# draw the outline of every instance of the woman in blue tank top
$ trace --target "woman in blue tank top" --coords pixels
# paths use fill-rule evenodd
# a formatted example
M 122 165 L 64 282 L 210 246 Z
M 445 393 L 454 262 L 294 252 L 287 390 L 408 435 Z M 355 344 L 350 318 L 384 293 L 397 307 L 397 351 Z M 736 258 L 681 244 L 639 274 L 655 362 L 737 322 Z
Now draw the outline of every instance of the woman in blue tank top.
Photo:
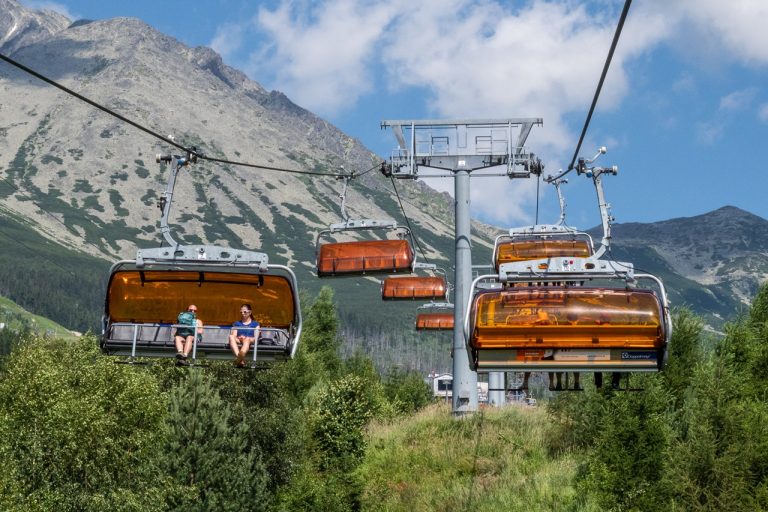
M 232 329 L 229 336 L 229 341 L 230 347 L 235 357 L 235 366 L 240 367 L 245 367 L 245 359 L 251 343 L 255 343 L 258 338 L 260 330 L 260 324 L 252 316 L 252 307 L 248 304 L 243 304 L 240 309 L 241 319 L 233 323 Z

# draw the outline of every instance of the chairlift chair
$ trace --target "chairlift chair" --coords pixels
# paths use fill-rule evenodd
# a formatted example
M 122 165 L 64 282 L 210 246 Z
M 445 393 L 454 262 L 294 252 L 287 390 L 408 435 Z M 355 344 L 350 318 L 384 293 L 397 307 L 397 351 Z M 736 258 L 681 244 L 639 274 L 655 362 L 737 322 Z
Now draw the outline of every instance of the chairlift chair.
M 343 178 L 345 182 L 341 196 L 341 209 L 343 222 L 334 224 L 319 233 L 316 240 L 317 253 L 316 258 L 316 271 L 318 277 L 336 277 L 356 275 L 377 275 L 401 272 L 409 273 L 413 271 L 415 260 L 415 252 L 413 248 L 411 232 L 407 227 L 401 226 L 391 219 L 380 220 L 374 219 L 350 219 L 345 210 L 346 192 L 349 181 L 354 178 L 354 173 Z M 338 242 L 330 241 L 334 235 L 351 232 L 372 232 L 374 231 L 384 231 L 395 236 L 395 238 L 383 238 L 375 240 L 361 240 Z
M 419 307 L 416 319 L 416 331 L 423 331 L 437 330 L 442 331 L 453 331 L 455 322 L 454 319 L 454 304 L 446 302 L 439 303 L 435 302 L 430 302 Z
M 448 290 L 447 281 L 445 277 L 445 273 L 442 269 L 438 269 L 436 265 L 416 262 L 414 268 L 432 271 L 436 275 L 419 275 L 399 276 L 395 277 L 391 276 L 383 279 L 381 287 L 382 300 L 447 300 Z
M 500 265 L 511 262 L 571 256 L 580 257 L 587 257 L 594 254 L 592 237 L 587 233 L 559 225 L 536 225 L 530 227 L 510 229 L 508 234 L 498 236 L 495 241 L 493 256 L 494 270 L 499 271 Z
M 651 274 L 635 274 L 631 264 L 593 258 L 568 257 L 561 259 L 544 259 L 502 264 L 498 275 L 481 276 L 473 281 L 471 299 L 464 321 L 465 333 L 473 369 L 488 371 L 566 371 L 570 372 L 603 371 L 624 372 L 657 371 L 662 369 L 666 359 L 671 330 L 671 322 L 665 289 L 661 280 Z M 504 288 L 474 291 L 480 281 L 496 278 Z M 639 282 L 651 283 L 652 287 L 639 288 Z
M 512 262 L 548 258 L 572 256 L 581 257 L 587 257 L 595 254 L 592 237 L 587 233 L 565 225 L 565 211 L 566 203 L 560 188 L 567 180 L 559 179 L 550 181 L 556 188 L 560 207 L 560 218 L 556 224 L 544 224 L 510 229 L 508 234 L 498 236 L 495 241 L 493 255 L 493 266 L 497 273 L 501 264 Z
M 176 161 L 162 202 L 162 231 L 169 246 L 138 250 L 135 260 L 120 260 L 110 268 L 102 324 L 101 348 L 106 354 L 130 357 L 131 362 L 137 357 L 174 358 L 176 353 L 174 342 L 177 315 L 191 304 L 198 306 L 203 327 L 202 339 L 195 339 L 191 355 L 192 359 L 232 359 L 228 338 L 241 304 L 251 304 L 253 316 L 261 325 L 260 335 L 251 352 L 252 363 L 289 359 L 295 355 L 300 339 L 302 324 L 296 276 L 289 267 L 269 263 L 268 254 L 211 245 L 181 245 L 171 237 L 168 219 L 175 180 L 179 171 L 194 161 L 193 156 L 171 158 L 158 156 L 158 162 Z
M 565 206 L 559 186 L 562 181 L 550 180 L 557 188 L 562 211 L 559 224 L 511 230 L 507 239 L 497 238 L 493 260 L 497 273 L 478 277 L 473 282 L 464 320 L 464 330 L 472 368 L 485 371 L 626 372 L 651 372 L 661 370 L 666 361 L 672 328 L 666 291 L 661 280 L 653 275 L 635 273 L 632 264 L 600 259 L 610 245 L 610 207 L 605 200 L 601 178 L 603 174 L 617 174 L 617 168 L 585 167 L 607 151 L 602 147 L 592 160 L 579 160 L 578 172 L 592 178 L 596 189 L 604 235 L 599 249 L 595 252 L 589 235 L 564 226 Z M 516 246 L 516 238 L 530 244 Z M 641 283 L 650 283 L 650 287 L 640 288 Z

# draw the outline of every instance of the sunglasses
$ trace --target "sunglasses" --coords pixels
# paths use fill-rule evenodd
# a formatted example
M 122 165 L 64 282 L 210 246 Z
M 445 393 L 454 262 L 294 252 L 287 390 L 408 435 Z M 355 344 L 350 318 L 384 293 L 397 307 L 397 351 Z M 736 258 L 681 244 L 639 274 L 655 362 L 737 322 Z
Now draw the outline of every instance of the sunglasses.
M 188 309 L 188 312 L 196 312 L 199 310 L 195 309 Z

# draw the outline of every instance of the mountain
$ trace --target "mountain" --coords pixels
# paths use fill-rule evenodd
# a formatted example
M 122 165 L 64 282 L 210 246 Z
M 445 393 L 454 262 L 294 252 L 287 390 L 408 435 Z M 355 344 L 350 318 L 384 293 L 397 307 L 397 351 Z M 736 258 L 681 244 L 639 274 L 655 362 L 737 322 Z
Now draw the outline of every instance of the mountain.
M 748 305 L 760 285 L 768 279 L 768 220 L 732 206 L 726 206 L 715 211 L 693 217 L 679 218 L 649 224 L 633 223 L 612 225 L 612 254 L 614 258 L 633 262 L 636 267 L 656 274 L 663 279 L 673 304 L 686 305 L 705 317 L 713 325 L 718 326 Z M 598 227 L 589 231 L 596 237 L 602 233 Z
M 0 50 L 5 54 L 9 54 L 21 47 L 31 44 L 46 38 L 70 25 L 71 21 L 62 15 L 50 10 L 34 11 L 27 10 L 14 1 L 1 1 L 0 8 L 4 14 L 0 19 Z

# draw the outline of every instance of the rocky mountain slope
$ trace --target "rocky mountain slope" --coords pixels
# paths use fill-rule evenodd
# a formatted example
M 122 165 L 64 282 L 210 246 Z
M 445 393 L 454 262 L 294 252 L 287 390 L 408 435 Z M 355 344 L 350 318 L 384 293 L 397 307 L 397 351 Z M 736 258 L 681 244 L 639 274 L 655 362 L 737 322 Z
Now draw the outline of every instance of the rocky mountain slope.
M 0 0 L 0 51 L 81 94 L 161 134 L 173 136 L 178 143 L 196 146 L 210 156 L 282 168 L 325 172 L 362 171 L 376 167 L 382 161 L 353 138 L 293 102 L 278 91 L 269 91 L 228 65 L 208 47 L 190 48 L 133 18 L 70 22 L 50 11 L 30 12 L 13 0 Z M 0 61 L 0 211 L 25 220 L 41 234 L 67 247 L 107 260 L 132 258 L 137 247 L 160 246 L 158 198 L 164 191 L 168 177 L 154 161 L 156 154 L 171 149 L 148 135 Z M 266 251 L 272 262 L 290 265 L 297 271 L 302 288 L 315 293 L 323 283 L 312 276 L 316 233 L 340 219 L 340 182 L 332 178 L 285 173 L 201 162 L 179 177 L 171 219 L 174 237 L 182 242 L 218 244 Z M 451 199 L 419 182 L 398 182 L 397 186 L 421 246 L 428 259 L 449 268 L 453 253 L 453 205 Z M 347 193 L 347 211 L 352 218 L 391 218 L 404 222 L 392 184 L 375 170 L 354 180 Z M 380 307 L 377 280 L 333 282 L 340 294 L 351 295 L 358 312 Z M 475 246 L 487 259 L 492 243 L 492 228 L 475 222 Z M 385 307 L 381 321 L 399 320 L 412 305 Z

